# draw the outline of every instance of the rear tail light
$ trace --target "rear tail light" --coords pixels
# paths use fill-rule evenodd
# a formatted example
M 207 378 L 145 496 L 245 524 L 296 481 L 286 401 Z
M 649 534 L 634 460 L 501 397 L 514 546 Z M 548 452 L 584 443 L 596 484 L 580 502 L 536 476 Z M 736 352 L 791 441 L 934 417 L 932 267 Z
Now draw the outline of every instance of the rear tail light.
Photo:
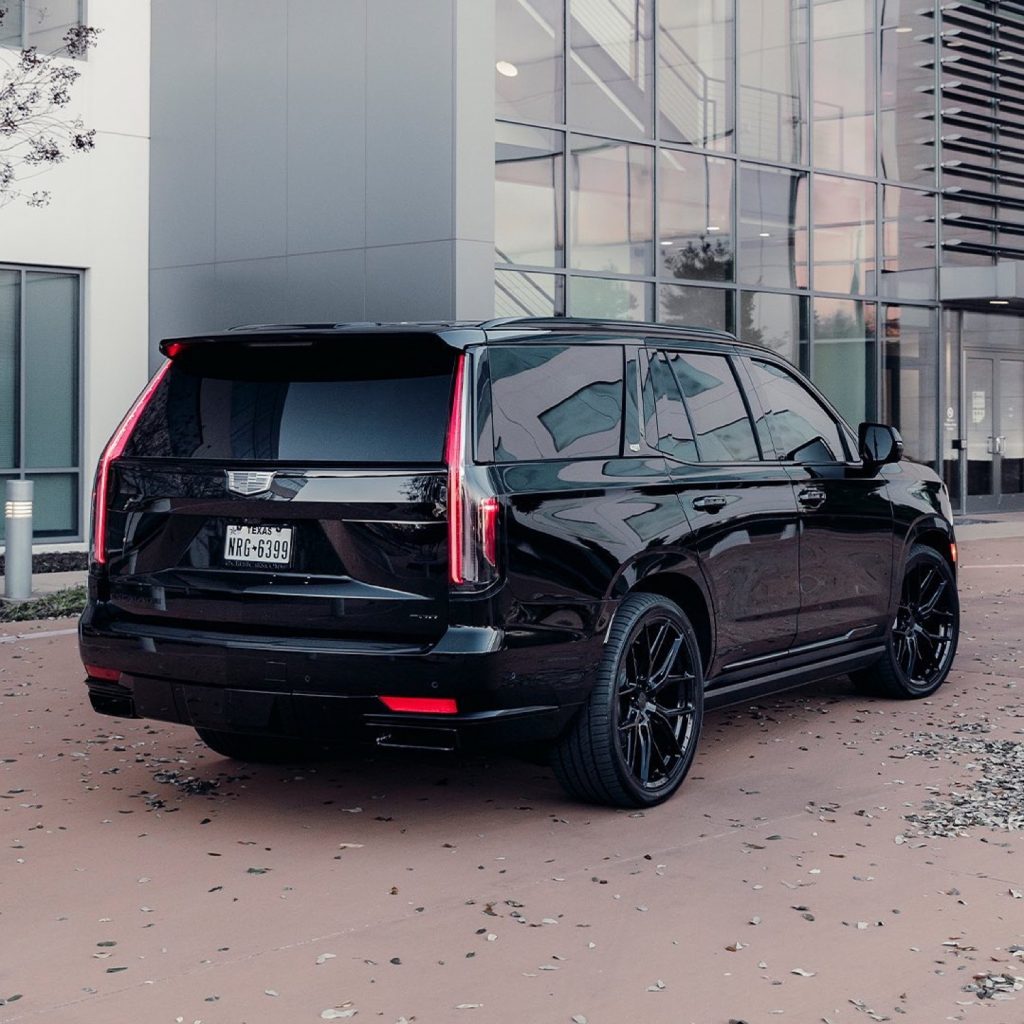
M 495 496 L 485 494 L 469 459 L 467 449 L 469 390 L 467 386 L 467 357 L 461 353 L 456 364 L 452 404 L 445 453 L 448 470 L 448 503 L 449 579 L 452 585 L 469 587 L 487 585 L 496 578 L 498 558 L 499 501 Z
M 106 538 L 108 494 L 110 469 L 112 462 L 122 454 L 128 440 L 150 400 L 163 379 L 170 365 L 169 361 L 163 364 L 136 400 L 109 440 L 100 457 L 96 477 L 93 499 L 93 533 L 92 537 L 93 561 L 101 565 L 106 564 Z

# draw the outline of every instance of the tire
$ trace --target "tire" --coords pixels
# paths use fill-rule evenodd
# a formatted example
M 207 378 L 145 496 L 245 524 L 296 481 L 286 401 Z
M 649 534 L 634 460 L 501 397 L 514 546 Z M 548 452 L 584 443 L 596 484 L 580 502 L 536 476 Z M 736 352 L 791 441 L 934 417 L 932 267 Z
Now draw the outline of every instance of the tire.
M 557 777 L 569 794 L 586 802 L 633 808 L 652 807 L 668 799 L 679 788 L 693 761 L 702 724 L 704 680 L 696 634 L 680 607 L 658 594 L 634 593 L 622 602 L 613 621 L 589 698 L 554 748 L 552 762 Z
M 904 567 L 897 615 L 890 627 L 883 656 L 874 665 L 850 674 L 857 687 L 864 692 L 895 699 L 919 699 L 933 694 L 947 678 L 955 655 L 959 636 L 960 612 L 955 578 L 949 564 L 940 553 L 930 547 L 916 545 L 911 550 Z
M 196 731 L 200 739 L 214 752 L 235 760 L 251 763 L 266 763 L 271 764 L 309 760 L 313 756 L 306 744 L 299 740 L 273 736 L 242 734 L 197 727 Z

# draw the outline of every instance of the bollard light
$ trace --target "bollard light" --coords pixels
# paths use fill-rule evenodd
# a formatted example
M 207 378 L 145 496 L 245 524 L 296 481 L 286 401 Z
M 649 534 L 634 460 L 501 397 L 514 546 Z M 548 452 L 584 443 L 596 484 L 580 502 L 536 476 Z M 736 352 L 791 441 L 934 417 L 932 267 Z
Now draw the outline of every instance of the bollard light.
M 6 484 L 5 503 L 5 556 L 4 597 L 9 599 L 24 600 L 31 596 L 32 576 L 33 503 L 34 483 L 27 480 L 8 480 Z

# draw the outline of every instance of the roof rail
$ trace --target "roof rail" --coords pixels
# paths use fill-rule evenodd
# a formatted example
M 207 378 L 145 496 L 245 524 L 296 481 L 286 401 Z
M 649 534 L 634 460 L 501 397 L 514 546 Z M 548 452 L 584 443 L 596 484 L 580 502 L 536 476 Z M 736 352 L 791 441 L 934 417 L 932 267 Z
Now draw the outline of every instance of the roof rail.
M 612 330 L 687 331 L 731 340 L 735 340 L 734 336 L 725 331 L 698 325 L 662 324 L 664 323 L 593 318 L 554 316 L 556 317 L 506 317 L 489 320 L 478 325 L 484 330 L 514 327 L 542 329 L 557 329 L 567 327 L 588 328 L 598 330 Z
M 269 330 L 273 331 L 290 330 L 321 330 L 334 327 L 334 323 L 258 323 L 252 324 L 236 325 L 226 329 L 230 332 L 245 332 Z

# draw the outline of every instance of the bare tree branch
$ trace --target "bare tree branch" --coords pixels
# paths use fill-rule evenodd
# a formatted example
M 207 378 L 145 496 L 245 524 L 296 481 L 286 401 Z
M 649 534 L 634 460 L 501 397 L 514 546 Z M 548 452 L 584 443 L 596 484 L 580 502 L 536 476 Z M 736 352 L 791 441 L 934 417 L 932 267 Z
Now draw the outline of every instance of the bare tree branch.
M 100 30 L 79 24 L 71 27 L 64 35 L 62 45 L 52 52 L 40 52 L 34 45 L 23 49 L 0 48 L 0 208 L 18 199 L 33 207 L 45 206 L 51 200 L 48 190 L 28 190 L 24 184 L 25 180 L 63 162 L 74 154 L 91 151 L 95 144 L 95 129 L 87 128 L 79 117 L 69 118 L 64 111 L 70 102 L 73 88 L 82 73 L 73 61 L 84 56 L 97 42 Z M 0 28 L 9 13 L 9 1 L 0 0 Z

